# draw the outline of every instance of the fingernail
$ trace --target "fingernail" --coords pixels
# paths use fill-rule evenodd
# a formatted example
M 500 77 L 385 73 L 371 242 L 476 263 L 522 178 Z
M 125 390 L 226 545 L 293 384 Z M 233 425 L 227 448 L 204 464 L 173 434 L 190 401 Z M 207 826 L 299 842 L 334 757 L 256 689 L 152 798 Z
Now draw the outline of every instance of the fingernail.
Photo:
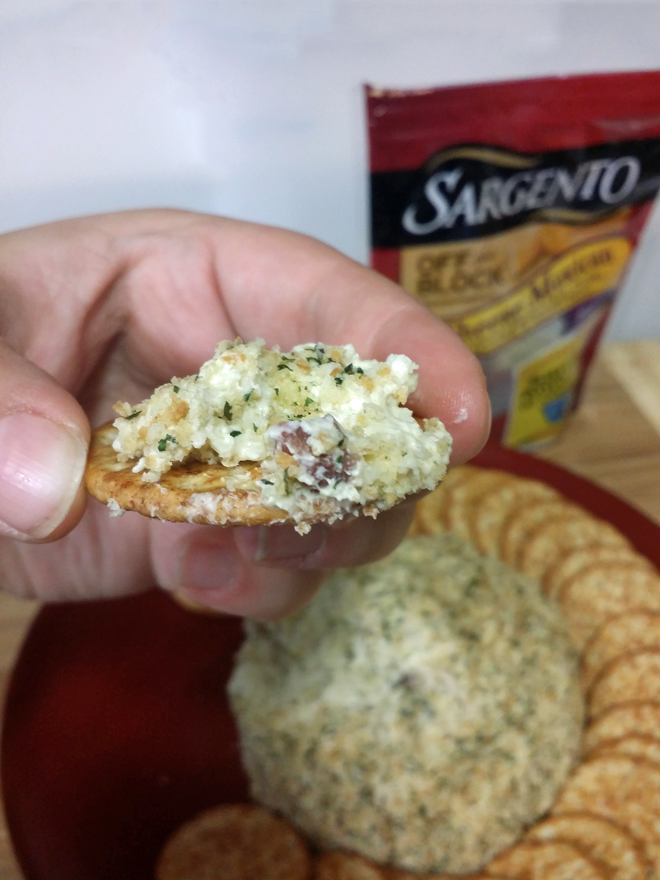
M 271 562 L 300 559 L 310 555 L 321 548 L 325 540 L 324 528 L 318 526 L 314 527 L 305 535 L 298 534 L 292 526 L 263 526 L 259 528 L 254 562 Z
M 188 589 L 221 591 L 230 589 L 236 585 L 242 574 L 242 565 L 240 559 L 235 551 L 226 547 L 219 547 L 213 543 L 190 543 L 183 555 L 180 564 L 180 586 Z
M 86 463 L 87 449 L 82 438 L 71 430 L 42 417 L 27 413 L 13 413 L 0 419 L 0 522 L 11 532 L 37 539 L 46 537 L 63 521 L 77 493 Z

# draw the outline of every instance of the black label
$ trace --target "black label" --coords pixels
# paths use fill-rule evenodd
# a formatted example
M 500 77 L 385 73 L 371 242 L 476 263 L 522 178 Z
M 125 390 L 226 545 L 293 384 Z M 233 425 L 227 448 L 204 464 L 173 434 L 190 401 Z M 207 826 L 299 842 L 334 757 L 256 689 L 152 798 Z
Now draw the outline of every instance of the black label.
M 574 224 L 592 223 L 623 207 L 653 200 L 660 188 L 660 138 L 603 144 L 586 148 L 536 154 L 526 154 L 485 145 L 461 145 L 436 152 L 420 169 L 371 173 L 372 246 L 376 248 L 396 248 L 408 245 L 464 240 L 497 233 L 533 220 Z

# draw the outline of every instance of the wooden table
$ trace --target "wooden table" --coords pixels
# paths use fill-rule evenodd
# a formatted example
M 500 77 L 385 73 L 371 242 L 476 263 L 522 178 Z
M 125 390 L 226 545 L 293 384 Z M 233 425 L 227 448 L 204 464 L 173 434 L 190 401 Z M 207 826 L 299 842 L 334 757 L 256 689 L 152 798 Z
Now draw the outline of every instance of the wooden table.
M 544 452 L 542 456 L 594 481 L 635 505 L 660 524 L 660 340 L 629 343 L 610 344 L 602 350 L 590 374 L 583 402 L 560 441 Z M 0 593 L 0 698 L 4 692 L 10 670 L 24 635 L 38 608 L 35 603 L 19 601 Z M 0 879 L 5 880 L 23 880 L 14 858 L 5 825 L 0 813 Z

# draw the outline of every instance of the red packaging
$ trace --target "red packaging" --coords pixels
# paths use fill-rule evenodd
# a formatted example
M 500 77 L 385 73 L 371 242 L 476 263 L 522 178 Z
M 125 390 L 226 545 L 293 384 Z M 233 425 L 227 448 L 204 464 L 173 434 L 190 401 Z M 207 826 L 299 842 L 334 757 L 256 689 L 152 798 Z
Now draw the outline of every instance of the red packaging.
M 525 80 L 412 91 L 382 90 L 367 86 L 371 184 L 372 266 L 413 293 L 453 327 L 480 359 L 486 375 L 494 416 L 494 437 L 507 446 L 530 448 L 554 440 L 577 403 L 582 382 L 660 185 L 660 71 Z

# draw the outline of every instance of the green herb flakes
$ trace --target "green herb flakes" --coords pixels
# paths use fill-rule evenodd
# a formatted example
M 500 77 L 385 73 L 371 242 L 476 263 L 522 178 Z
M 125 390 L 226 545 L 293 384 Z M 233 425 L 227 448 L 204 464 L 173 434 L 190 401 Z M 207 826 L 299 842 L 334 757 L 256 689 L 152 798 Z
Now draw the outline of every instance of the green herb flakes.
M 167 443 L 171 442 L 176 444 L 177 442 L 175 438 L 169 434 L 168 434 L 158 442 L 158 448 L 157 446 L 159 452 L 165 452 L 167 447 Z

